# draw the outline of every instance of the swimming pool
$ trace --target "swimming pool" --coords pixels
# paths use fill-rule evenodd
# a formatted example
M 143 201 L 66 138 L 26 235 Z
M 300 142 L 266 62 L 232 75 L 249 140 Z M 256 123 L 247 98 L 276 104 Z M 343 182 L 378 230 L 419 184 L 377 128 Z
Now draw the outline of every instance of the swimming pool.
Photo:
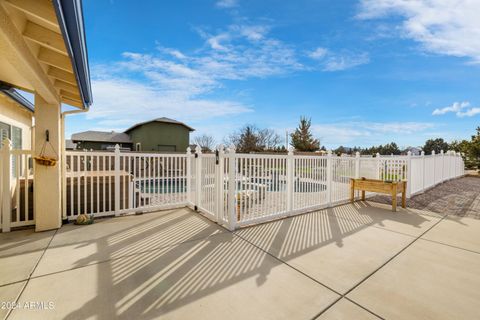
M 136 184 L 137 188 L 143 193 L 159 194 L 170 193 L 183 193 L 187 191 L 186 188 L 187 183 L 185 178 L 178 178 L 176 179 L 156 179 L 137 181 Z M 262 178 L 252 178 L 247 181 L 237 181 L 237 190 L 244 189 L 257 189 L 258 186 L 265 186 L 266 190 L 271 192 L 284 191 L 286 190 L 286 182 L 282 181 Z M 326 185 L 320 182 L 296 180 L 294 183 L 294 192 L 306 192 L 308 193 L 321 192 L 326 190 Z
M 137 181 L 136 184 L 137 188 L 143 193 L 155 194 L 176 193 L 182 193 L 186 192 L 186 178 L 177 178 L 175 179 L 156 179 Z

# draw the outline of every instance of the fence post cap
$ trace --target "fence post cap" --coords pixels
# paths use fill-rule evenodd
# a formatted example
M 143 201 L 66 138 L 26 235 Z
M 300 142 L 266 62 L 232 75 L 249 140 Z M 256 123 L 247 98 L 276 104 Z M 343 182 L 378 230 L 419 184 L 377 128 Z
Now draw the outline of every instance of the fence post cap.
M 425 152 L 422 150 L 421 152 L 421 156 L 425 156 Z
M 217 147 L 217 150 L 220 152 L 218 153 L 223 153 L 224 151 L 224 145 L 223 144 L 219 144 Z
M 288 149 L 288 155 L 293 155 L 294 149 L 292 146 L 289 146 Z
M 440 152 L 440 154 L 444 155 L 442 154 L 444 154 L 444 150 L 442 149 Z
M 380 157 L 380 153 L 377 152 L 376 155 L 376 157 Z
M 228 148 L 229 153 L 234 153 L 236 152 L 236 148 L 234 144 L 231 144 Z
M 409 156 L 409 158 L 412 154 L 412 152 L 410 150 L 407 152 L 407 156 Z
M 332 150 L 328 150 L 327 153 L 328 156 L 331 156 L 332 154 Z
M 119 152 L 120 151 L 120 147 L 119 144 L 116 144 L 115 147 L 115 152 Z
M 355 154 L 356 157 L 360 157 L 360 153 L 358 150 Z
M 435 155 L 435 150 L 432 150 L 432 155 Z
M 189 147 L 187 147 L 186 150 L 187 155 L 190 155 L 191 153 L 191 148 Z
M 195 150 L 197 154 L 201 154 L 202 153 L 202 149 L 201 146 L 197 145 L 196 146 Z

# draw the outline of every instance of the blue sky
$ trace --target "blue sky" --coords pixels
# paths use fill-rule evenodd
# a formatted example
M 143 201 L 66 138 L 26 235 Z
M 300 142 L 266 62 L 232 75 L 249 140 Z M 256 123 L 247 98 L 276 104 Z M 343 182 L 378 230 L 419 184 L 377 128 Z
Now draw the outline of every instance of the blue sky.
M 313 133 L 329 148 L 341 145 L 367 146 L 395 141 L 401 146 L 420 145 L 428 138 L 442 137 L 448 140 L 468 138 L 480 123 L 480 23 L 477 14 L 480 4 L 471 1 L 393 0 L 326 1 L 318 0 L 276 1 L 235 0 L 157 1 L 83 0 L 94 102 L 89 113 L 68 117 L 66 134 L 87 130 L 123 130 L 137 122 L 164 116 L 184 121 L 196 129 L 195 134 L 211 134 L 219 144 L 225 136 L 247 123 L 274 129 L 282 136 L 294 129 L 300 116 L 312 117 Z

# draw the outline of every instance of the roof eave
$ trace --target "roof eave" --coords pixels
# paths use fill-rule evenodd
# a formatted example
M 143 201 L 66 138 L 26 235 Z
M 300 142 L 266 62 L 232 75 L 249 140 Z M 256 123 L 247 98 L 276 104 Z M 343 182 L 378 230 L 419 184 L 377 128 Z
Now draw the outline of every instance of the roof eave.
M 81 0 L 52 0 L 59 23 L 63 35 L 66 47 L 72 62 L 72 67 L 79 87 L 79 91 L 82 98 L 83 109 L 88 109 L 93 102 L 90 79 L 88 58 L 83 16 Z
M 13 88 L 13 87 L 0 83 L 0 91 L 17 103 L 26 109 L 31 112 L 34 112 L 34 108 L 33 104 L 24 97 Z

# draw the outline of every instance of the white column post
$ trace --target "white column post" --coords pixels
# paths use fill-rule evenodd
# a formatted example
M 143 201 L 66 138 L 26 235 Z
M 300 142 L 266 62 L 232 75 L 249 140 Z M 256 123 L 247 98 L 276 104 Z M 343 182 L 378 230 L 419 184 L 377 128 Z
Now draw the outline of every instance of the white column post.
M 432 150 L 432 151 L 431 155 L 432 153 L 433 163 L 433 185 L 431 186 L 435 186 L 436 182 L 436 159 L 435 150 Z
M 361 178 L 360 177 L 360 152 L 357 151 L 355 155 L 355 179 Z
M 326 180 L 327 186 L 327 206 L 330 207 L 332 206 L 332 190 L 333 186 L 332 179 L 333 171 L 332 173 L 333 168 L 332 163 L 332 151 L 328 149 L 327 156 L 327 182 Z
M 117 143 L 115 146 L 114 157 L 114 205 L 115 215 L 118 215 L 120 212 L 120 147 Z
M 236 189 L 236 167 L 235 150 L 235 146 L 231 145 L 229 149 L 227 154 L 228 160 L 228 198 L 227 196 L 228 202 L 227 208 L 228 212 L 228 229 L 232 231 L 235 230 L 237 222 L 236 207 L 236 195 L 235 197 Z
M 198 144 L 195 151 L 197 153 L 195 154 L 196 176 L 195 180 L 196 186 L 195 191 L 196 189 L 195 196 L 195 206 L 196 210 L 199 210 L 201 203 L 202 195 L 202 191 L 201 189 L 202 183 L 201 179 L 202 175 L 202 156 L 201 158 L 202 152 L 201 148 Z
M 2 170 L 1 176 L 2 180 L 1 192 L 2 192 L 1 196 L 2 228 L 2 232 L 10 232 L 11 228 L 11 169 L 12 165 L 10 153 L 11 149 L 11 141 L 7 138 L 3 140 L 3 145 L 0 151 L 1 156 Z
M 426 175 L 425 158 L 425 153 L 422 149 L 421 153 L 422 161 L 422 191 L 425 190 L 425 181 Z
M 411 197 L 411 192 L 412 174 L 412 163 L 411 159 L 412 155 L 411 151 L 408 151 L 407 154 L 407 184 L 406 197 L 409 198 Z
M 64 139 L 61 128 L 61 102 L 49 103 L 39 95 L 35 93 L 35 124 L 33 148 L 35 157 L 42 155 L 51 158 L 55 158 L 58 162 L 53 166 L 46 166 L 34 163 L 34 210 L 36 231 L 45 231 L 60 228 L 62 223 L 62 208 L 61 204 L 62 198 L 62 159 L 64 150 L 61 147 L 61 140 Z
M 293 210 L 294 190 L 294 158 L 293 147 L 289 147 L 287 157 L 286 166 L 287 181 L 286 179 L 287 201 L 287 213 L 289 213 Z
M 440 151 L 441 159 L 441 177 L 440 182 L 443 182 L 445 179 L 445 174 L 444 169 L 445 165 L 444 160 L 445 162 L 444 154 L 444 150 L 442 150 Z
M 191 182 L 191 160 L 192 156 L 190 147 L 187 147 L 186 152 L 186 197 L 187 205 L 190 205 L 192 202 L 191 191 L 192 193 Z
M 377 177 L 375 178 L 380 179 L 380 171 L 381 163 L 380 154 L 378 153 L 376 153 L 376 158 L 377 162 L 376 160 L 377 168 Z
M 223 145 L 219 145 L 217 148 L 216 160 L 215 173 L 215 196 L 216 216 L 217 222 L 223 222 L 223 191 L 224 187 L 223 185 L 224 181 L 223 175 L 224 149 Z

